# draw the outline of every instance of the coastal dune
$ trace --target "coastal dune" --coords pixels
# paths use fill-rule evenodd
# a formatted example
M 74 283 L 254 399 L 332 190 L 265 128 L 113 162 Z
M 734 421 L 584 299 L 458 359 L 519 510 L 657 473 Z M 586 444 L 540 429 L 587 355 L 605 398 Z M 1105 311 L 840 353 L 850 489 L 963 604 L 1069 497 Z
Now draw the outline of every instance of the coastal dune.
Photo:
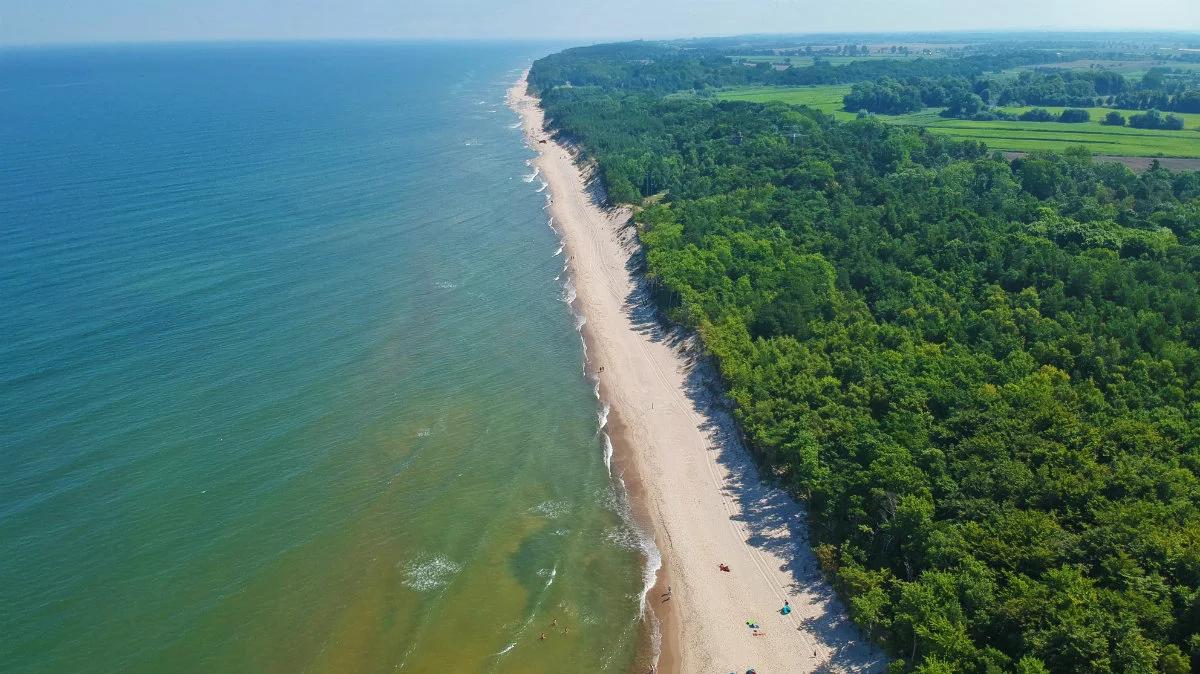
M 583 314 L 589 371 L 598 377 L 600 397 L 611 409 L 609 429 L 615 449 L 614 470 L 623 471 L 638 519 L 651 531 L 663 559 L 656 583 L 645 599 L 661 625 L 657 672 L 745 672 L 880 671 L 886 664 L 881 654 L 863 639 L 820 574 L 807 540 L 803 509 L 784 492 L 763 482 L 711 386 L 713 376 L 692 336 L 660 325 L 632 263 L 639 249 L 627 209 L 608 209 L 597 201 L 586 171 L 569 149 L 545 131 L 543 112 L 523 77 L 509 91 L 509 105 L 520 114 L 528 142 L 539 153 L 534 162 L 551 193 L 550 214 L 567 250 L 578 310 Z M 793 610 L 786 616 L 780 612 L 786 600 Z

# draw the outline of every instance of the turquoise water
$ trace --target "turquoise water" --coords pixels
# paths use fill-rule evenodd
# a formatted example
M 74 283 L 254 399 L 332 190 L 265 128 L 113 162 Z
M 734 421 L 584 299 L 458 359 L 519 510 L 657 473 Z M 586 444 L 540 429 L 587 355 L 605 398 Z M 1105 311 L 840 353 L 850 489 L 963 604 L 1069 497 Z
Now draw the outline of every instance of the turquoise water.
M 640 631 L 641 554 L 607 470 L 592 385 L 582 374 L 582 348 L 560 279 L 564 263 L 526 161 L 530 156 L 503 95 L 522 67 L 552 48 L 533 45 L 294 44 L 13 50 L 0 52 L 0 608 L 0 672 L 620 672 L 633 666 Z

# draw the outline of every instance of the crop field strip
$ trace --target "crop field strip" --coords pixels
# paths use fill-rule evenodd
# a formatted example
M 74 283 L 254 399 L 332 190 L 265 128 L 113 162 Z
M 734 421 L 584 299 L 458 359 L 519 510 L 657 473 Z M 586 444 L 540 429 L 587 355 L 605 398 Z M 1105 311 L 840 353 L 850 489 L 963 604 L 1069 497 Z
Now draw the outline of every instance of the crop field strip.
M 1084 145 L 1096 154 L 1122 156 L 1200 157 L 1200 114 L 1173 113 L 1184 119 L 1185 129 L 1174 131 L 1101 125 L 1098 121 L 1113 108 L 1087 108 L 1092 121 L 1081 123 L 1011 121 L 978 121 L 940 117 L 936 108 L 900 115 L 877 115 L 878 119 L 893 124 L 928 127 L 931 131 L 963 139 L 983 140 L 991 149 L 1013 151 L 1061 150 L 1072 145 Z M 740 100 L 763 103 L 776 101 L 815 108 L 842 120 L 854 119 L 856 114 L 842 109 L 842 98 L 850 89 L 850 85 L 820 85 L 804 87 L 749 87 L 730 89 L 716 94 L 722 100 Z M 1018 114 L 1034 106 L 1000 108 L 1005 111 Z M 1044 106 L 1049 111 L 1056 114 L 1065 108 Z M 1137 111 L 1117 110 L 1127 117 Z

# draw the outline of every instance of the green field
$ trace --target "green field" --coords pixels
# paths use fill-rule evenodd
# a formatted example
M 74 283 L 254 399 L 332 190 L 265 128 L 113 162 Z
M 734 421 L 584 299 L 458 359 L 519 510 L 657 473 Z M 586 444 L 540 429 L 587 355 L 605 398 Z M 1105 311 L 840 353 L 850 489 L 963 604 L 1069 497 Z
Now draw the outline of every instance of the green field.
M 1015 151 L 1061 150 L 1069 146 L 1084 145 L 1095 154 L 1125 156 L 1200 157 L 1200 114 L 1177 113 L 1185 120 L 1185 129 L 1180 131 L 1154 130 L 1104 126 L 1098 122 L 1111 109 L 1089 108 L 1092 122 L 1073 124 L 1050 122 L 993 121 L 978 121 L 943 118 L 938 115 L 939 109 L 930 108 L 923 111 L 900 115 L 877 115 L 879 119 L 895 124 L 924 126 L 940 133 L 958 138 L 982 140 L 992 149 Z M 825 85 L 805 87 L 751 87 L 731 89 L 717 93 L 720 99 L 759 102 L 777 101 L 816 108 L 841 119 L 853 119 L 857 114 L 842 110 L 842 98 L 850 89 L 850 85 Z M 1004 108 L 1010 112 L 1019 113 L 1029 108 Z M 1119 111 L 1127 117 L 1138 111 Z M 1060 112 L 1064 108 L 1046 107 L 1053 112 Z

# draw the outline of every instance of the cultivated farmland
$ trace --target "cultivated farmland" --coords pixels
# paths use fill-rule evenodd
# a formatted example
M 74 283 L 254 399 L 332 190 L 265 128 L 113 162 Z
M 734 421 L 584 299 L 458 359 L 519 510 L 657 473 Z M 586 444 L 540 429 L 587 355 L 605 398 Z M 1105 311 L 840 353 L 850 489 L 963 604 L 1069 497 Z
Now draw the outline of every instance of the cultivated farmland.
M 942 118 L 939 109 L 929 108 L 922 111 L 901 115 L 877 115 L 878 119 L 891 123 L 927 127 L 932 131 L 962 139 L 984 140 L 991 149 L 1025 152 L 1043 150 L 1059 151 L 1069 146 L 1082 145 L 1098 155 L 1154 157 L 1200 157 L 1200 114 L 1175 113 L 1184 120 L 1185 130 L 1173 131 L 1106 126 L 1098 123 L 1111 108 L 1088 108 L 1092 121 L 1081 123 L 1002 121 L 980 121 Z M 844 120 L 855 118 L 857 113 L 842 111 L 842 98 L 851 89 L 848 84 L 804 87 L 749 87 L 726 90 L 717 94 L 719 99 L 759 102 L 777 101 L 812 107 Z M 1029 108 L 1003 108 L 1010 112 L 1019 113 Z M 1058 113 L 1064 108 L 1047 107 L 1051 112 Z M 1122 110 L 1122 114 L 1128 116 L 1137 112 Z

